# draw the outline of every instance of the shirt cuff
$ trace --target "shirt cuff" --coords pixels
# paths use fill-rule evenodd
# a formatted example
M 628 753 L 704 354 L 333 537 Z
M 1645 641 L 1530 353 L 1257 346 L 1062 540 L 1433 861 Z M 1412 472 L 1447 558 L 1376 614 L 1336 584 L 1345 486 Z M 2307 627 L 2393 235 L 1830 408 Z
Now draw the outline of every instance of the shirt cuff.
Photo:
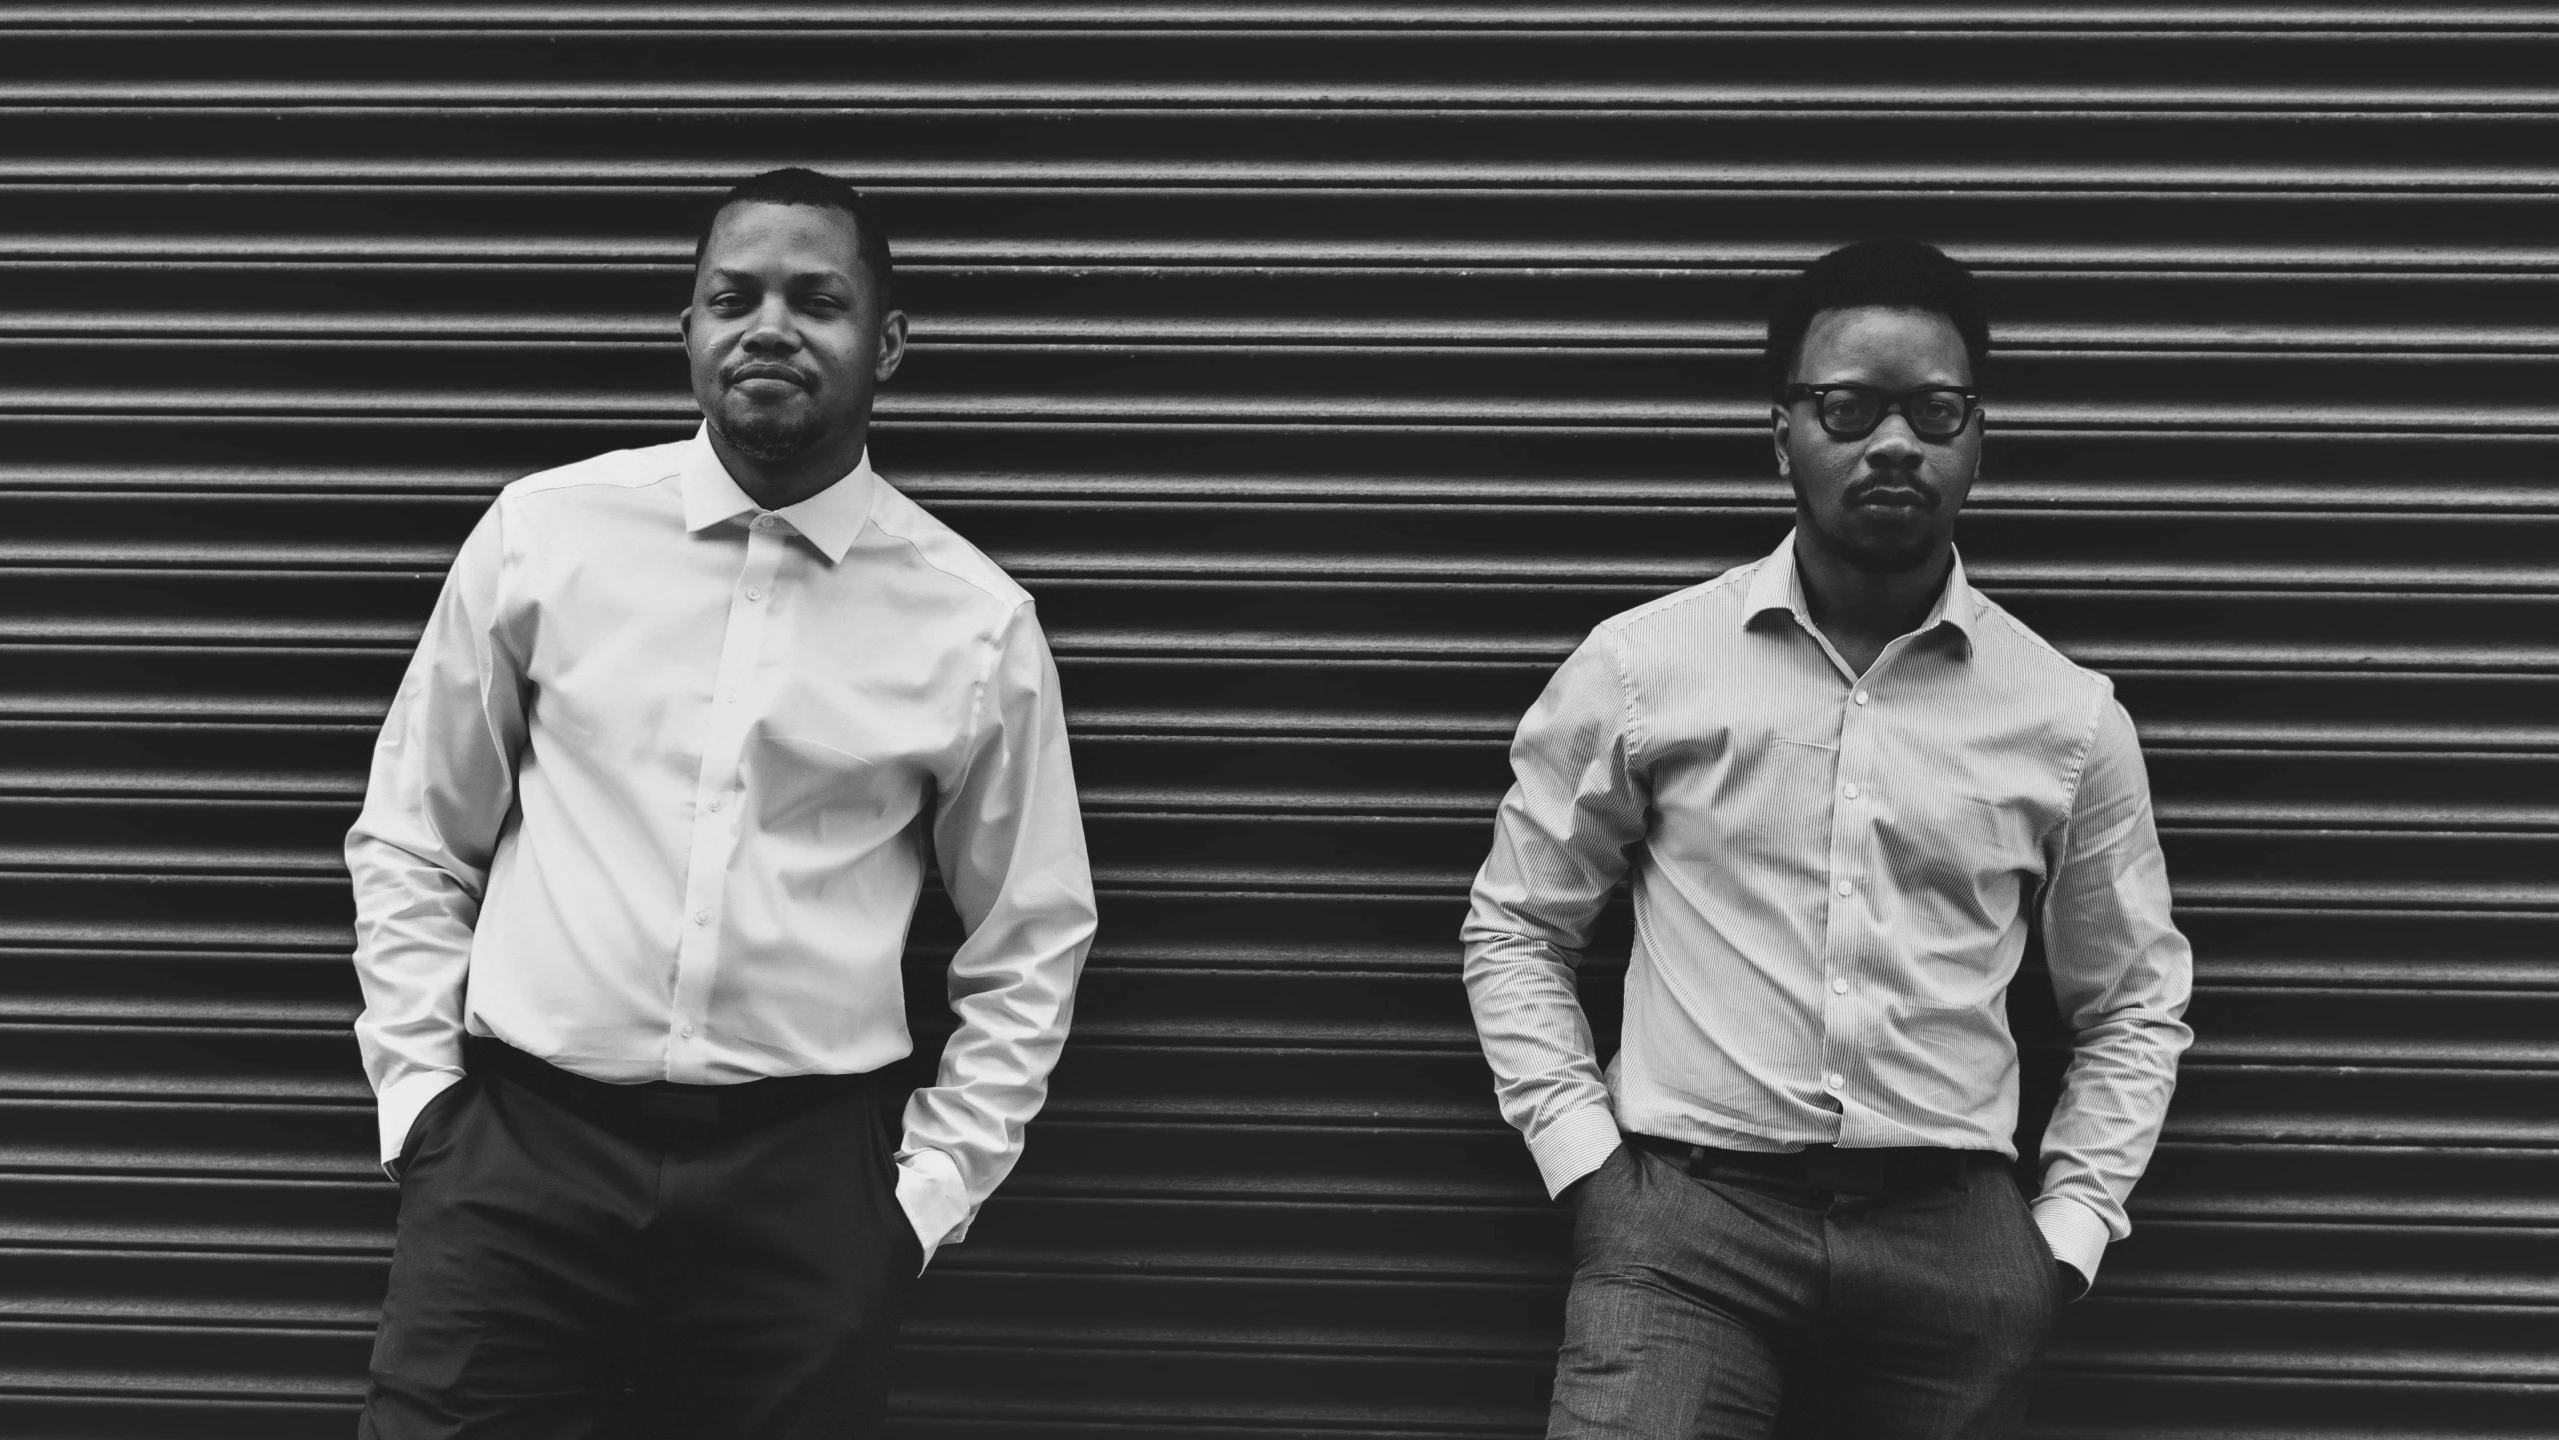
M 377 1095 L 377 1115 L 381 1164 L 386 1174 L 390 1174 L 419 1115 L 436 1096 L 464 1078 L 462 1070 L 429 1069 L 414 1071 L 385 1087 Z
M 921 1245 L 923 1265 L 927 1267 L 943 1243 L 958 1243 L 970 1210 L 964 1181 L 956 1162 L 944 1151 L 928 1147 L 915 1149 L 899 1159 L 896 1197 Z
M 1551 1199 L 1582 1177 L 1598 1169 L 1623 1141 L 1612 1113 L 1605 1105 L 1594 1105 L 1559 1117 L 1528 1142 Z
M 2087 1206 L 2064 1196 L 2047 1194 L 2038 1199 L 2032 1207 L 2033 1218 L 2055 1258 L 2077 1270 L 2084 1281 L 2093 1283 L 2111 1236 L 2103 1219 Z

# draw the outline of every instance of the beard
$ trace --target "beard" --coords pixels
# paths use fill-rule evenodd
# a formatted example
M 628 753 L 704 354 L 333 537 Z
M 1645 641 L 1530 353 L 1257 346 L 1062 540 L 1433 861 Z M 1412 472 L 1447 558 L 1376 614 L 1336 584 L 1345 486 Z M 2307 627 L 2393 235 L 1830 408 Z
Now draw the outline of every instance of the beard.
M 1836 555 L 1855 569 L 1872 575 L 1896 575 L 1909 573 L 1930 563 L 1935 557 L 1936 535 L 1926 531 L 1901 536 L 1885 537 L 1850 535 L 1824 530 L 1823 534 Z
M 706 417 L 709 423 L 732 448 L 765 464 L 788 461 L 815 447 L 824 437 L 826 428 L 812 406 L 772 407 L 732 403 L 715 408 Z
M 1933 562 L 1940 540 L 1939 527 L 1934 523 L 1941 504 L 1935 503 L 1909 517 L 1912 523 L 1879 531 L 1855 524 L 1855 507 L 1846 507 L 1848 524 L 1825 524 L 1797 480 L 1794 485 L 1799 525 L 1817 534 L 1831 552 L 1854 569 L 1877 576 L 1906 574 Z M 1934 488 L 1921 485 L 1921 492 L 1936 500 Z

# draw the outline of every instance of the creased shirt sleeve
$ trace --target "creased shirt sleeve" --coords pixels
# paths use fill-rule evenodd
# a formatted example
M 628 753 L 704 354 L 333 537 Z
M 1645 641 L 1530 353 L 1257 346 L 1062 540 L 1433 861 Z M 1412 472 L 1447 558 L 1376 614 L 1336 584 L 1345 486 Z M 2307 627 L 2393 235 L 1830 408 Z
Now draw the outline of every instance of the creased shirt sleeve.
M 2131 721 L 2119 703 L 2104 698 L 2069 817 L 2058 836 L 2043 901 L 2044 946 L 2072 1055 L 2042 1147 L 2043 1186 L 2035 1214 L 2057 1255 L 2093 1279 L 2105 1242 L 2130 1233 L 2124 1203 L 2149 1162 L 2174 1088 L 2177 1062 L 2193 1035 L 2182 1019 L 2193 981 L 2191 947 L 2173 924 L 2169 884 L 2152 813 L 2146 771 Z
M 964 774 L 940 795 L 933 832 L 940 869 L 967 936 L 949 964 L 949 1000 L 958 1023 L 943 1052 L 935 1085 L 917 1090 L 906 1111 L 899 1191 L 928 1258 L 940 1244 L 962 1239 L 976 1210 L 1011 1170 L 1021 1151 L 1024 1128 L 1039 1110 L 1071 1019 L 1075 987 L 1096 926 L 1095 903 L 1054 663 L 1030 604 L 1023 603 L 997 637 Z
M 356 908 L 355 962 L 366 1006 L 354 1027 L 361 1059 L 376 1095 L 381 1159 L 389 1166 L 426 1103 L 462 1076 L 463 1001 L 473 936 L 492 861 L 515 800 L 516 768 L 526 740 L 524 673 L 500 613 L 505 543 L 502 506 L 492 506 L 465 540 L 376 742 L 364 806 L 345 843 Z
M 1511 752 L 1515 781 L 1497 812 L 1492 848 L 1473 886 L 1470 912 L 1462 932 L 1465 984 L 1502 1113 L 1524 1135 L 1551 1196 L 1599 1166 L 1620 1142 L 1589 1024 L 1578 998 L 1575 972 L 1609 895 L 1629 866 L 1628 848 L 1644 838 L 1648 803 L 1633 757 L 1632 712 L 1623 651 L 1611 631 L 1596 631 L 1559 669 L 1518 730 Z

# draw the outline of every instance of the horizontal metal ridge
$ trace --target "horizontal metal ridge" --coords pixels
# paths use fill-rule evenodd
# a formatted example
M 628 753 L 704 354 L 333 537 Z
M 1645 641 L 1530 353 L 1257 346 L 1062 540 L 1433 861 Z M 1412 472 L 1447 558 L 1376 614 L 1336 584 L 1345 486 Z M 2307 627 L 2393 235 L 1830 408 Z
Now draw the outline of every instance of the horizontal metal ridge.
M 1450 234 L 1324 237 L 1166 234 L 1143 236 L 946 236 L 928 232 L 898 241 L 901 268 L 1183 267 L 1394 268 L 1425 278 L 1485 267 L 1628 273 L 1801 266 L 1821 253 L 1821 241 L 1773 242 L 1760 237 L 1630 239 L 1621 233 L 1545 239 L 1532 235 Z M 360 233 L 205 234 L 72 231 L 0 235 L 0 261 L 18 265 L 199 264 L 496 268 L 681 268 L 681 242 L 642 234 L 626 238 L 384 232 L 379 227 Z M 2371 239 L 2239 245 L 2226 239 L 2140 243 L 2117 236 L 2063 245 L 2026 239 L 1948 248 L 1979 272 L 2073 269 L 2092 273 L 2531 280 L 2559 268 L 2559 249 L 2522 240 L 2506 244 L 2383 245 Z M 1559 199 L 1675 204 L 1881 200 L 1844 187 L 1718 188 L 1710 193 L 1587 194 L 1564 184 L 1483 191 L 1384 184 L 1353 188 L 1288 185 L 1058 187 L 1050 197 L 1167 205 L 1450 203 L 1551 204 Z M 178 201 L 216 194 L 251 203 L 473 199 L 525 209 L 563 191 L 505 183 L 381 185 L 249 182 L 191 187 L 173 181 L 0 181 L 0 195 Z M 2413 200 L 2433 199 L 2451 207 L 2531 203 L 2532 196 L 2437 197 L 2348 190 L 2313 196 L 2245 197 L 2198 191 L 2192 202 L 2245 201 L 2291 211 L 2312 203 L 2351 212 L 2400 211 Z M 708 187 L 597 182 L 565 193 L 689 206 L 708 198 Z M 1040 189 L 904 183 L 869 187 L 917 202 L 978 200 Z M 2157 203 L 2161 196 L 2099 191 L 2000 194 L 2000 202 Z
M 1603 120 L 1695 116 L 1915 119 L 2176 117 L 2224 122 L 2446 118 L 2536 119 L 2559 104 L 2559 88 L 2442 85 L 2216 86 L 2126 82 L 1912 86 L 1737 83 L 1524 85 L 1448 82 L 1256 84 L 1238 81 L 1012 84 L 958 81 L 804 81 L 775 77 L 748 99 L 732 83 L 539 80 L 470 83 L 390 80 L 174 81 L 116 77 L 74 82 L 0 78 L 0 109 L 89 110 L 117 114 L 325 108 L 348 112 L 471 114 L 593 111 L 749 115 L 775 111 L 853 109 L 891 113 L 1165 114 L 1185 110 L 1224 115 L 1363 115 L 1530 114 Z
M 316 29 L 354 33 L 415 27 L 546 31 L 579 28 L 793 28 L 1022 30 L 1032 34 L 1067 28 L 1144 31 L 1169 28 L 1213 34 L 1233 31 L 1322 29 L 1384 34 L 1453 30 L 1792 32 L 1823 34 L 1869 26 L 1888 33 L 1974 31 L 2110 37 L 2128 33 L 2293 35 L 2308 31 L 2392 37 L 2474 32 L 2543 34 L 2559 27 L 2559 9 L 2537 4 L 2451 4 L 2420 8 L 2396 3 L 2059 5 L 2050 3 L 1898 3 L 1796 4 L 1607 3 L 1587 5 L 1440 0 L 1401 4 L 1284 3 L 1202 4 L 1195 0 L 1117 0 L 1113 3 L 1032 4 L 1021 0 L 937 0 L 892 4 L 803 3 L 669 4 L 638 0 L 568 0 L 542 6 L 401 0 L 352 12 L 340 5 L 203 1 L 152 4 L 144 0 L 54 1 L 14 7 L 8 28 L 241 27 Z
M 1005 128 L 1013 138 L 1036 131 L 1052 154 L 972 156 L 946 142 L 935 159 L 904 147 L 877 152 L 855 165 L 875 187 L 1326 187 L 1436 191 L 1527 190 L 1931 194 L 1953 191 L 1992 196 L 2331 196 L 2347 192 L 2442 198 L 2544 195 L 2559 173 L 2541 164 L 2434 164 L 2250 156 L 2231 145 L 2244 121 L 2253 138 L 2300 149 L 2304 121 L 2286 116 L 2039 115 L 2042 126 L 2214 128 L 2219 144 L 2071 164 L 2031 160 L 1935 165 L 1842 158 L 1830 164 L 1602 158 L 1600 151 L 1521 158 L 1479 127 L 1601 121 L 1569 112 L 1509 111 L 1487 116 L 1370 116 L 1371 126 L 1460 127 L 1483 153 L 1393 157 L 1396 137 L 1380 136 L 1356 156 L 1184 157 L 1100 134 L 1071 149 L 1094 125 L 1209 127 L 1212 123 L 1250 130 L 1254 149 L 1279 151 L 1277 130 L 1323 128 L 1327 117 L 1307 112 L 1210 109 L 1112 111 L 1022 110 L 796 110 L 749 117 L 784 131 L 822 119 L 836 127 L 865 115 L 877 125 Z M 164 141 L 141 142 L 119 155 L 97 136 L 89 153 L 44 155 L 21 147 L 0 162 L 0 181 L 17 184 L 508 185 L 558 187 L 695 184 L 750 163 L 742 158 L 555 158 L 529 136 L 487 154 L 439 153 L 432 139 L 457 117 L 432 109 L 312 106 L 258 110 L 196 107 L 136 108 L 0 107 L 0 130 L 69 126 L 184 127 L 199 153 L 173 157 Z M 1984 128 L 2017 120 L 2005 112 L 1861 112 L 1642 116 L 1641 126 L 1766 131 L 1886 123 Z M 594 107 L 571 111 L 488 106 L 467 118 L 515 132 L 537 125 L 621 126 L 711 116 L 660 107 Z M 411 121 L 425 133 L 389 135 L 362 161 L 325 153 L 319 135 L 298 146 L 274 131 L 277 118 L 301 127 L 336 126 L 329 148 L 344 146 L 348 126 Z M 2500 140 L 2540 142 L 2559 117 L 2455 116 L 2428 120 L 2452 144 L 2463 130 L 2497 125 L 2533 132 Z M 263 119 L 262 145 L 219 149 L 230 128 Z M 2316 117 L 2311 123 L 2349 131 L 2404 117 Z M 1608 155 L 1629 153 L 1633 137 L 1618 135 Z M 1732 140 L 1772 144 L 1780 137 L 1736 134 Z M 789 136 L 773 135 L 752 153 L 768 153 Z
M 1191 350 L 1219 354 L 1348 352 L 1428 355 L 1517 350 L 1560 356 L 1589 353 L 1697 356 L 1759 353 L 1760 341 L 1742 325 L 1715 321 L 1540 317 L 1263 315 L 1110 318 L 1097 315 L 944 315 L 911 310 L 914 353 L 1094 348 L 1109 350 Z M 612 345 L 663 354 L 675 345 L 663 317 L 592 314 L 473 314 L 440 312 L 421 307 L 408 312 L 106 311 L 0 311 L 0 348 L 22 341 L 142 342 L 206 347 L 233 343 L 271 348 L 305 344 L 403 350 L 422 344 L 498 348 Z M 2559 330 L 2534 318 L 2503 326 L 2317 324 L 2089 322 L 2075 325 L 2002 326 L 1998 342 L 2001 357 L 2123 358 L 2228 355 L 2277 363 L 2287 358 L 2408 360 L 2420 357 L 2543 356 L 2559 352 Z M 1141 275 L 1159 267 L 1128 267 Z
M 891 389 L 879 398 L 882 420 L 894 423 L 1005 421 L 1119 426 L 1185 425 L 1207 432 L 1294 416 L 1311 427 L 1442 428 L 1453 432 L 1591 428 L 1618 430 L 1765 431 L 1765 405 L 1739 401 L 1507 399 L 1458 396 L 1329 397 L 1312 401 L 1238 394 L 1182 395 L 950 394 L 906 397 Z M 363 389 L 138 389 L 123 394 L 78 389 L 0 389 L 0 421 L 131 416 L 207 423 L 312 420 L 482 423 L 491 418 L 543 421 L 608 417 L 632 424 L 690 424 L 699 414 L 673 392 L 613 392 L 587 397 L 564 391 Z M 2009 405 L 2021 426 L 2053 434 L 2259 437 L 2274 431 L 2340 437 L 2542 438 L 2559 433 L 2559 405 L 2291 405 L 2044 402 Z

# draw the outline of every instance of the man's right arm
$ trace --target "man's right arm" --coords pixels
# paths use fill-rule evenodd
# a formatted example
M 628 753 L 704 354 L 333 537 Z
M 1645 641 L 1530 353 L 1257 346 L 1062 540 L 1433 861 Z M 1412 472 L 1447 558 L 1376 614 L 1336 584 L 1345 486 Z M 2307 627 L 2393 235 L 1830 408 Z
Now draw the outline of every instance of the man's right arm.
M 391 1169 L 417 1116 L 432 1098 L 462 1077 L 462 1005 L 473 931 L 499 835 L 514 804 L 516 764 L 524 743 L 523 675 L 500 616 L 504 538 L 501 506 L 493 505 L 463 545 L 383 727 L 375 749 L 364 807 L 345 844 L 356 902 L 355 962 L 366 1004 L 354 1030 L 377 1101 L 382 1163 Z
M 1621 640 L 1606 630 L 1594 632 L 1561 667 L 1521 724 L 1511 751 L 1515 782 L 1498 811 L 1493 847 L 1473 886 L 1470 915 L 1464 928 L 1465 983 L 1504 1117 L 1523 1132 L 1551 1195 L 1559 1195 L 1605 1162 L 1621 1142 L 1573 974 L 1608 897 L 1626 869 L 1628 849 L 1645 835 L 1647 800 L 1632 756 L 1631 709 Z

